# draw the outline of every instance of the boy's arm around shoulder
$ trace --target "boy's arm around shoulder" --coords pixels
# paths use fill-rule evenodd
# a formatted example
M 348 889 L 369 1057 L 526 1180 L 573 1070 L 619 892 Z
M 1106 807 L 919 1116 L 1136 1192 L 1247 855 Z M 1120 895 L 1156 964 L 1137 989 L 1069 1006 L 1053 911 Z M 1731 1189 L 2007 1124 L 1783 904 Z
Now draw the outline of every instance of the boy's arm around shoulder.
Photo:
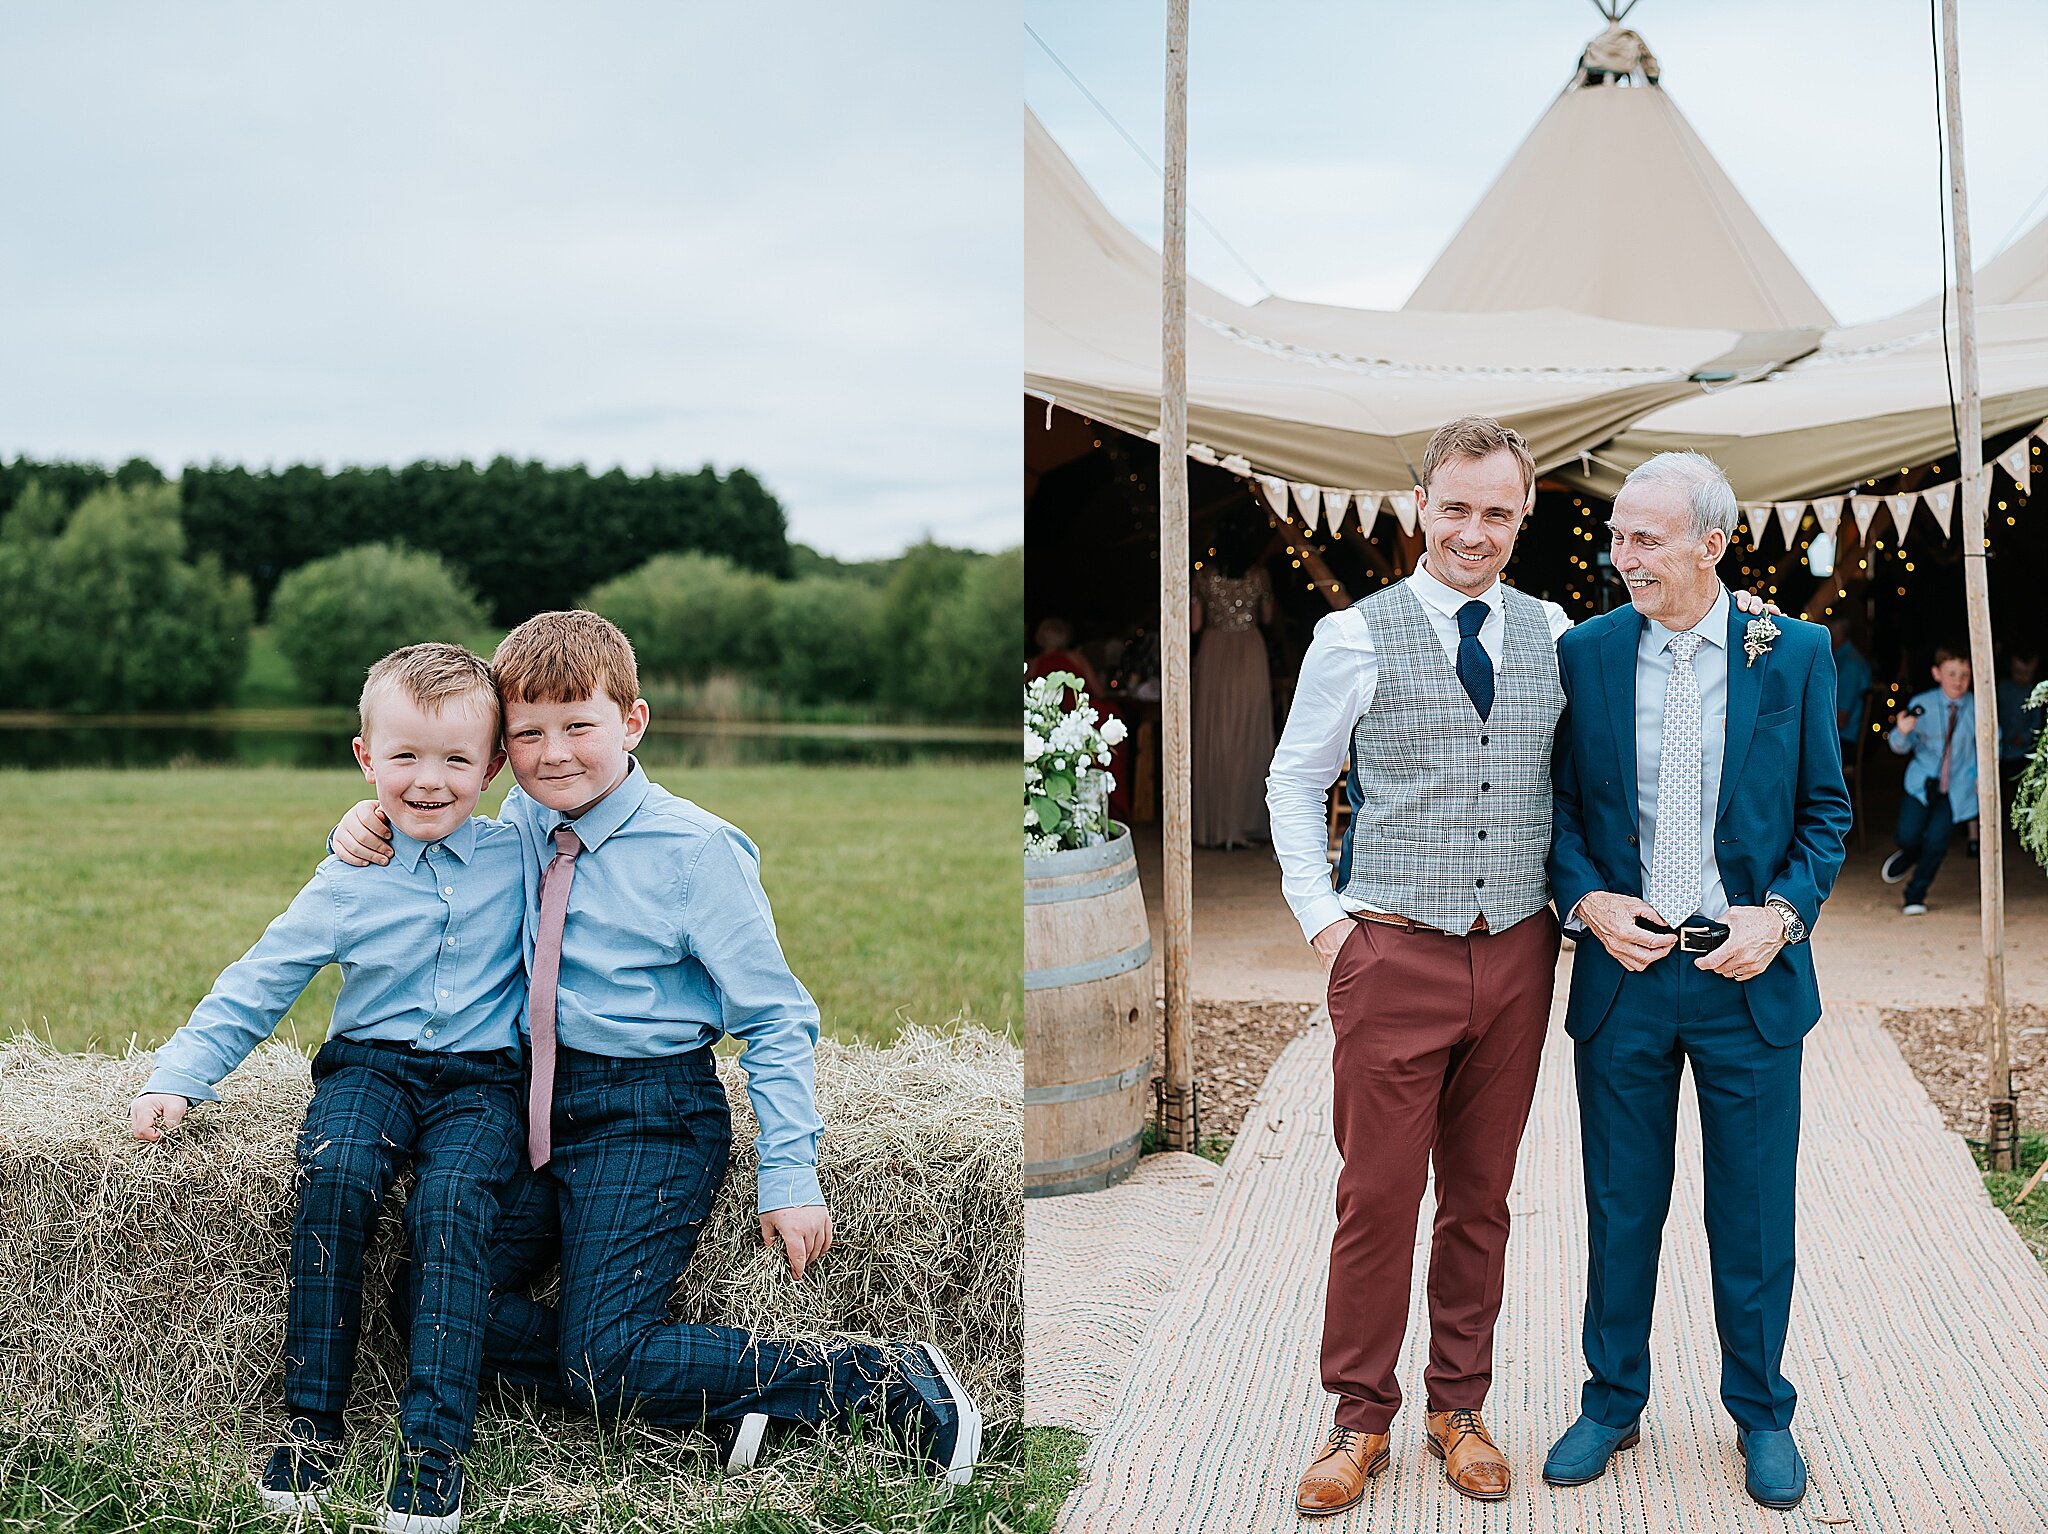
M 219 1100 L 216 1085 L 267 1037 L 319 969 L 340 956 L 337 868 L 325 864 L 247 952 L 223 972 L 187 1022 L 157 1051 L 151 1076 L 132 1112 L 138 1136 L 144 1139 L 142 1101 L 150 1096 L 173 1096 L 192 1102 Z

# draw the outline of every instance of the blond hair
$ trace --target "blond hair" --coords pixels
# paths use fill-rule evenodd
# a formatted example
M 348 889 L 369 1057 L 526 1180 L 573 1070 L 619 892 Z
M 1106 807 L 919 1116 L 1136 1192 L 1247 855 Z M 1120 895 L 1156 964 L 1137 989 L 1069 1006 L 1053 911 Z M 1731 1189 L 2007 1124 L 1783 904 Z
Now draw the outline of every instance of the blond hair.
M 1425 449 L 1421 474 L 1421 487 L 1427 492 L 1435 471 L 1447 460 L 1453 458 L 1480 459 L 1502 450 L 1509 452 L 1522 472 L 1525 503 L 1533 488 L 1535 474 L 1533 457 L 1525 439 L 1518 431 L 1491 417 L 1470 415 L 1448 422 L 1433 433 Z
M 460 645 L 434 642 L 408 646 L 387 654 L 369 669 L 359 700 L 360 731 L 366 740 L 371 737 L 371 722 L 376 704 L 396 692 L 420 707 L 437 712 L 451 700 L 475 700 L 485 708 L 490 720 L 490 742 L 495 746 L 501 730 L 502 713 L 498 691 L 489 666 L 483 659 Z
M 618 703 L 622 715 L 630 712 L 639 697 L 636 659 L 630 642 L 614 624 L 597 614 L 582 609 L 539 613 L 514 628 L 497 646 L 490 665 L 500 692 L 506 702 L 572 703 L 603 693 Z

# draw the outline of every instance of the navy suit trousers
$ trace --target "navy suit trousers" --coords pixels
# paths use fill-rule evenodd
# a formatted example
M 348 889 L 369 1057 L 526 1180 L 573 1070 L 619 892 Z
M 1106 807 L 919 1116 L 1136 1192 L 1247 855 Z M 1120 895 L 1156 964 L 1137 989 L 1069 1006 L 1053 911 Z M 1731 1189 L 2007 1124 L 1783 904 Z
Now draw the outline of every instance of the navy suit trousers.
M 485 1252 L 500 1215 L 500 1195 L 524 1156 L 523 1072 L 513 1051 L 461 1055 L 344 1038 L 328 1040 L 313 1061 L 314 1094 L 296 1144 L 300 1198 L 292 1229 L 284 1368 L 286 1405 L 292 1413 L 338 1435 L 358 1350 L 364 1253 L 384 1195 L 409 1159 L 417 1177 L 405 1211 L 410 1257 L 410 1369 L 400 1403 L 400 1428 L 406 1443 L 460 1454 L 471 1445 L 488 1303 Z
M 558 1055 L 552 1126 L 552 1160 L 536 1174 L 521 1170 L 493 1251 L 491 1320 L 487 1338 L 486 1375 L 547 1400 L 611 1415 L 630 1410 L 654 1423 L 697 1427 L 759 1411 L 779 1420 L 814 1424 L 842 1420 L 857 1410 L 895 1416 L 901 1392 L 880 1390 L 895 1379 L 884 1350 L 870 1345 L 775 1341 L 732 1327 L 669 1322 L 669 1303 L 724 1181 L 732 1133 L 729 1107 L 709 1048 L 657 1059 L 613 1059 L 563 1048 Z M 522 1291 L 560 1259 L 560 1304 L 536 1303 Z
M 1619 1428 L 1635 1420 L 1648 1401 L 1650 1333 L 1662 1234 L 1671 1200 L 1680 1076 L 1690 1063 L 1703 1133 L 1704 1214 L 1709 1242 L 1716 1324 L 1722 1351 L 1721 1394 L 1736 1423 L 1751 1430 L 1789 1427 L 1797 1395 L 1781 1371 L 1794 1279 L 1795 1193 L 1802 1043 L 1772 1046 L 1758 1033 L 1739 984 L 1696 968 L 1697 956 L 1672 952 L 1641 973 L 1624 975 L 1613 1010 L 1597 1033 L 1575 1046 L 1589 1232 L 1589 1278 L 1583 1341 L 1589 1372 L 1581 1409 L 1596 1422 Z

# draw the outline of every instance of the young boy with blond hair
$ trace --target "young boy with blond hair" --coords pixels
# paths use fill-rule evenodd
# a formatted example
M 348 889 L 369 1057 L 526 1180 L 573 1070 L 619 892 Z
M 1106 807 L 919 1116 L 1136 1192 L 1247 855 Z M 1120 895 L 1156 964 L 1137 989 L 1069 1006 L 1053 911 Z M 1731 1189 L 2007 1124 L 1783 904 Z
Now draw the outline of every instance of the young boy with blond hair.
M 866 1414 L 911 1439 L 937 1474 L 966 1485 L 980 1449 L 981 1415 L 942 1352 L 929 1344 L 820 1346 L 763 1339 L 733 1327 L 668 1323 L 667 1305 L 726 1176 L 732 1121 L 711 1048 L 725 1034 L 741 1039 L 748 1090 L 758 1119 L 759 1213 L 764 1241 L 781 1242 L 795 1277 L 829 1248 L 833 1230 L 815 1169 L 821 1124 L 813 1098 L 818 1009 L 786 964 L 759 876 L 759 851 L 738 829 L 652 782 L 632 754 L 649 724 L 631 644 L 613 624 L 592 612 L 540 613 L 511 631 L 493 654 L 515 787 L 502 812 L 528 843 L 525 945 L 530 977 L 529 1177 L 516 1193 L 494 1249 L 488 1367 L 499 1377 L 597 1408 L 710 1431 L 727 1465 L 751 1464 L 769 1423 L 816 1426 Z M 380 806 L 363 803 L 335 829 L 336 853 L 377 861 L 391 856 Z M 560 1307 L 537 1305 L 519 1291 L 559 1258 Z
M 525 850 L 515 826 L 473 815 L 480 794 L 502 765 L 499 695 L 484 661 L 456 645 L 420 644 L 391 653 L 369 670 L 354 752 L 391 832 L 393 856 L 380 867 L 355 867 L 331 856 L 251 949 L 223 973 L 183 1027 L 156 1053 L 152 1075 L 130 1112 L 136 1138 L 159 1141 L 269 1034 L 318 970 L 335 962 L 344 972 L 327 1039 L 313 1061 L 314 1093 L 296 1143 L 300 1193 L 290 1245 L 284 1370 L 289 1429 L 258 1480 L 263 1501 L 282 1512 L 317 1507 L 341 1458 L 342 1420 L 359 1342 L 363 1254 L 385 1192 L 407 1160 L 417 1173 L 405 1211 L 412 1268 L 409 1370 L 398 1413 L 402 1445 L 380 1527 L 396 1534 L 446 1534 L 459 1526 L 463 1455 L 471 1445 L 488 1311 L 487 1246 L 524 1147 L 519 1019 L 527 997 L 521 940 Z

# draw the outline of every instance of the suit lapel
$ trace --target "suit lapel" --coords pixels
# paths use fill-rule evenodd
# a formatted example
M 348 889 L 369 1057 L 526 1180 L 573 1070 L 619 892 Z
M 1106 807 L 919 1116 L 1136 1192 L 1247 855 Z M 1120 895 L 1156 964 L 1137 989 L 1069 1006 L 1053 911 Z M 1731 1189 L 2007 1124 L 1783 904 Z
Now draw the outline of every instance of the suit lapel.
M 1630 825 L 1639 825 L 1635 721 L 1637 652 L 1644 619 L 1631 607 L 1618 613 L 1601 645 L 1601 667 L 1621 783 L 1624 789 Z
M 1744 655 L 1743 642 L 1749 618 L 1731 598 L 1729 605 L 1727 662 L 1728 670 L 1728 712 L 1716 822 L 1726 815 L 1752 740 L 1759 708 L 1763 671 L 1769 664 L 1769 650 L 1752 665 Z

